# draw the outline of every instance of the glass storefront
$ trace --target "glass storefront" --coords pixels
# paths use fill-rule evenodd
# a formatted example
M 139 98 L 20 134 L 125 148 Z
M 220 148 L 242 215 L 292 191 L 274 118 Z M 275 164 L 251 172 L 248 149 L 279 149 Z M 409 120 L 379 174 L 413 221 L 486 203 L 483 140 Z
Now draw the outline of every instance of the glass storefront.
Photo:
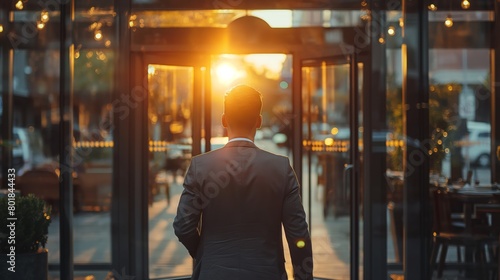
M 65 1 L 74 11 L 66 14 L 60 10 L 60 3 L 13 0 L 0 5 L 0 73 L 1 173 L 3 190 L 7 169 L 15 167 L 19 195 L 34 193 L 53 207 L 48 243 L 50 276 L 70 275 L 103 279 L 108 275 L 131 275 L 137 279 L 164 279 L 190 276 L 194 261 L 174 235 L 172 225 L 182 187 L 183 176 L 192 156 L 223 147 L 229 139 L 220 123 L 224 91 L 237 84 L 246 83 L 263 92 L 263 126 L 257 133 L 255 143 L 261 148 L 288 157 L 297 174 L 313 244 L 315 277 L 322 279 L 415 279 L 442 269 L 445 276 L 478 278 L 477 271 L 457 269 L 466 261 L 473 267 L 481 261 L 465 246 L 458 249 L 442 247 L 437 212 L 438 191 L 454 195 L 482 191 L 483 204 L 496 205 L 499 163 L 498 80 L 498 5 L 497 1 L 418 2 L 419 8 L 406 1 L 346 1 L 345 5 L 299 1 L 195 1 Z M 470 211 L 477 207 L 469 201 L 450 204 L 454 222 L 483 223 L 496 234 L 495 214 Z M 61 190 L 73 186 L 71 203 L 60 200 Z M 74 206 L 70 219 L 58 210 L 66 204 Z M 498 255 L 487 252 L 483 257 L 493 268 Z M 70 252 L 74 266 L 69 267 L 62 261 Z M 412 261 L 410 250 L 417 248 L 419 261 Z M 290 256 L 286 255 L 288 275 L 292 275 Z M 71 236 L 71 247 L 60 242 Z M 66 158 L 71 159 L 71 166 L 61 166 Z M 71 124 L 71 132 L 64 135 L 67 122 Z M 68 44 L 61 43 L 61 33 L 66 35 Z M 423 272 L 417 276 L 408 274 L 416 269 Z

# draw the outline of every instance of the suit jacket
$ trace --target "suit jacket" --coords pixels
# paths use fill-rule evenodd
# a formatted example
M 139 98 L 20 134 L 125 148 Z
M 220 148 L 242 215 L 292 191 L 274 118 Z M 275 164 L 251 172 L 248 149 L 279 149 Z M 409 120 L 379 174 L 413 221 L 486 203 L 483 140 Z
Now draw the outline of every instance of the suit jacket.
M 300 196 L 298 181 L 287 157 L 276 155 L 257 148 L 254 144 L 248 141 L 234 141 L 217 150 L 193 157 L 185 177 L 183 189 L 173 226 L 176 235 L 195 260 L 195 268 L 191 279 L 202 280 L 225 280 L 287 279 L 282 238 L 282 226 L 283 226 L 291 255 L 295 279 L 312 279 L 313 262 L 312 257 L 311 241 Z

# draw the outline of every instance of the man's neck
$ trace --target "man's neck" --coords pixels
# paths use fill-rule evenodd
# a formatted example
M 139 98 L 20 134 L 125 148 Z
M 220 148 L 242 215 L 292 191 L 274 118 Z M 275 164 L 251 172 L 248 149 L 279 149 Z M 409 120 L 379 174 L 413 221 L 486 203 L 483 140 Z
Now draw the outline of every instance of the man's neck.
M 255 136 L 255 131 L 245 132 L 247 133 L 240 131 L 234 131 L 228 130 L 228 140 L 234 139 L 237 138 L 243 138 L 250 139 L 253 143 Z

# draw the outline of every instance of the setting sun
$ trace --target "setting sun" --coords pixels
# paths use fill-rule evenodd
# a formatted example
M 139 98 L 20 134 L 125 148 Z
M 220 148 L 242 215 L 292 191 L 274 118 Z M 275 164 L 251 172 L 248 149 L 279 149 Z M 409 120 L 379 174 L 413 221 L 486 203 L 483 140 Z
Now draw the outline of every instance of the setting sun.
M 242 71 L 238 70 L 232 65 L 228 63 L 221 63 L 215 67 L 215 71 L 217 78 L 219 82 L 226 85 L 231 83 L 235 80 L 245 75 Z

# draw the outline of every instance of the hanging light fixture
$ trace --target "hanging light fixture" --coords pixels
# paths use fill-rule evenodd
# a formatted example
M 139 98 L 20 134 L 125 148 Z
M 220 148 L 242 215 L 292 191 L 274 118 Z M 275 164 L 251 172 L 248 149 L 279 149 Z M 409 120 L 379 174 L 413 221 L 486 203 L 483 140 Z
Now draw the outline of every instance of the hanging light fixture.
M 20 0 L 16 2 L 15 6 L 18 10 L 22 10 L 24 7 L 23 1 Z
M 381 33 L 381 35 L 378 40 L 379 43 L 381 44 L 385 44 L 385 39 L 383 35 Z
M 94 33 L 94 38 L 97 42 L 98 41 L 102 40 L 103 37 L 102 32 L 101 30 L 96 30 Z
M 44 23 L 47 23 L 49 20 L 49 13 L 46 11 L 42 11 L 40 15 L 40 21 Z
M 448 13 L 446 18 L 445 19 L 444 23 L 446 27 L 451 28 L 453 25 L 453 20 L 451 15 L 452 7 L 452 3 L 450 0 L 449 4 L 450 2 L 449 9 L 449 13 Z
M 428 9 L 431 11 L 436 11 L 438 9 L 436 5 L 433 3 L 432 3 L 428 5 Z
M 468 0 L 463 0 L 461 3 L 461 7 L 464 9 L 469 9 L 471 4 L 470 3 Z
M 393 36 L 395 35 L 396 31 L 395 27 L 391 25 L 391 26 L 388 27 L 388 35 Z
M 444 23 L 446 27 L 450 28 L 451 27 L 453 26 L 453 20 L 450 14 L 448 14 L 446 18 Z

